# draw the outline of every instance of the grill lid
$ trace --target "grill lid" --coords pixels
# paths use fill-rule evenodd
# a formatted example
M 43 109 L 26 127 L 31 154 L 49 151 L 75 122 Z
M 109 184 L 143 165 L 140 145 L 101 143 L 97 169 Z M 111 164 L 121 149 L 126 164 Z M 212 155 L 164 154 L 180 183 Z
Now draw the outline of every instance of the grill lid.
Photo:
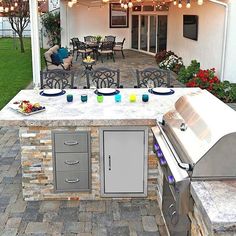
M 175 109 L 168 112 L 163 116 L 164 126 L 162 127 L 173 145 L 181 160 L 186 163 L 191 164 L 192 166 L 196 165 L 203 156 L 207 157 L 209 155 L 213 155 L 208 151 L 212 148 L 217 149 L 218 142 L 220 147 L 224 146 L 224 156 L 232 155 L 232 145 L 236 150 L 236 142 L 235 138 L 236 132 L 236 112 L 207 91 L 202 89 L 201 91 L 193 93 L 180 97 L 175 104 Z M 214 155 L 221 155 L 221 157 L 216 157 L 216 160 L 222 157 L 222 153 L 217 153 L 215 150 Z M 235 141 L 229 143 L 230 137 Z M 230 148 L 229 153 L 225 153 Z

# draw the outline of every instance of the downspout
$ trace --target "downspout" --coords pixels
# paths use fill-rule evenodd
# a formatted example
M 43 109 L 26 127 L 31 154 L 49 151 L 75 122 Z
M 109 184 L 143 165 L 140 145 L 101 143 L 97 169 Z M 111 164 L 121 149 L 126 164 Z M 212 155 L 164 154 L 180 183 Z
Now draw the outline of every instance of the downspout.
M 209 0 L 210 2 L 221 5 L 221 6 L 225 7 L 225 13 L 224 30 L 223 39 L 222 54 L 221 65 L 221 69 L 220 80 L 222 81 L 224 80 L 225 64 L 226 51 L 226 47 L 228 31 L 228 21 L 229 7 L 227 3 L 224 3 L 218 0 Z

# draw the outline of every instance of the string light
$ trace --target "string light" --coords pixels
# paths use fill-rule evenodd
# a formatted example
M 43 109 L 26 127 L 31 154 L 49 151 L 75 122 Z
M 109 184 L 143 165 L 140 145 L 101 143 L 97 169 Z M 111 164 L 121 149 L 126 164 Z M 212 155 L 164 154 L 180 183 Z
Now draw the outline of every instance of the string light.
M 68 2 L 68 7 L 72 8 L 71 7 L 73 6 L 73 2 L 68 1 L 70 2 Z
M 131 8 L 133 7 L 133 4 L 130 0 L 128 3 L 128 7 Z
M 179 0 L 178 4 L 178 8 L 182 8 L 182 2 L 183 1 Z
M 203 5 L 203 0 L 199 0 L 197 1 L 198 5 Z
M 187 0 L 186 8 L 190 8 L 191 6 L 190 0 Z

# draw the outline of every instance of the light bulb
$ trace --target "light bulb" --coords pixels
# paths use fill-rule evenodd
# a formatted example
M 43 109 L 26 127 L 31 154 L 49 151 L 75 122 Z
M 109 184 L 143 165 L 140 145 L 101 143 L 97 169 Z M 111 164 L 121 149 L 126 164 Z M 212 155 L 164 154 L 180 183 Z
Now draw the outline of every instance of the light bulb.
M 5 12 L 9 12 L 9 7 L 5 7 Z
M 18 3 L 16 1 L 14 5 L 15 5 L 16 8 L 18 5 Z
M 177 5 L 177 1 L 175 0 L 174 0 L 173 5 L 177 6 L 175 5 Z
M 102 0 L 103 3 L 105 3 L 109 2 L 109 0 Z
M 128 3 L 128 7 L 131 8 L 133 7 L 133 3 L 131 1 Z
M 73 2 L 68 1 L 70 2 L 68 2 L 68 7 L 72 8 L 71 7 L 73 6 Z
M 197 4 L 198 2 L 198 5 L 202 5 L 203 4 L 203 0 L 198 0 Z
M 121 8 L 124 8 L 124 3 L 122 1 L 121 6 Z
M 136 0 L 137 2 L 141 2 L 143 0 Z
M 190 2 L 189 4 L 188 2 L 186 5 L 186 8 L 190 8 L 191 6 Z
M 127 3 L 125 4 L 124 5 L 124 9 L 127 9 L 128 7 Z
M 3 6 L 0 6 L 0 12 L 3 12 L 4 10 Z
M 14 6 L 11 6 L 10 9 L 12 11 L 14 11 Z
M 72 3 L 75 4 L 77 3 L 77 0 L 71 0 Z
M 178 8 L 182 8 L 182 4 L 181 1 L 178 5 Z

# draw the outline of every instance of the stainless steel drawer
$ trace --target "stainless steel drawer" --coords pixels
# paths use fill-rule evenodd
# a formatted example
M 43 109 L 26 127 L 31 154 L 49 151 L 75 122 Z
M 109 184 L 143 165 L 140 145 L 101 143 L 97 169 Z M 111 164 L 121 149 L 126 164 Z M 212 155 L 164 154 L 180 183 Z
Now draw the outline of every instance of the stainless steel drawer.
M 55 153 L 56 161 L 56 170 L 59 171 L 69 171 L 78 170 L 76 171 L 84 170 L 88 171 L 88 153 Z
M 88 152 L 88 133 L 86 132 L 74 132 L 72 133 L 55 133 L 55 152 L 85 152 L 83 153 Z
M 57 188 L 56 189 L 60 191 L 69 191 L 88 190 L 89 188 L 88 171 L 69 171 L 63 172 L 60 171 L 56 172 L 56 184 Z

